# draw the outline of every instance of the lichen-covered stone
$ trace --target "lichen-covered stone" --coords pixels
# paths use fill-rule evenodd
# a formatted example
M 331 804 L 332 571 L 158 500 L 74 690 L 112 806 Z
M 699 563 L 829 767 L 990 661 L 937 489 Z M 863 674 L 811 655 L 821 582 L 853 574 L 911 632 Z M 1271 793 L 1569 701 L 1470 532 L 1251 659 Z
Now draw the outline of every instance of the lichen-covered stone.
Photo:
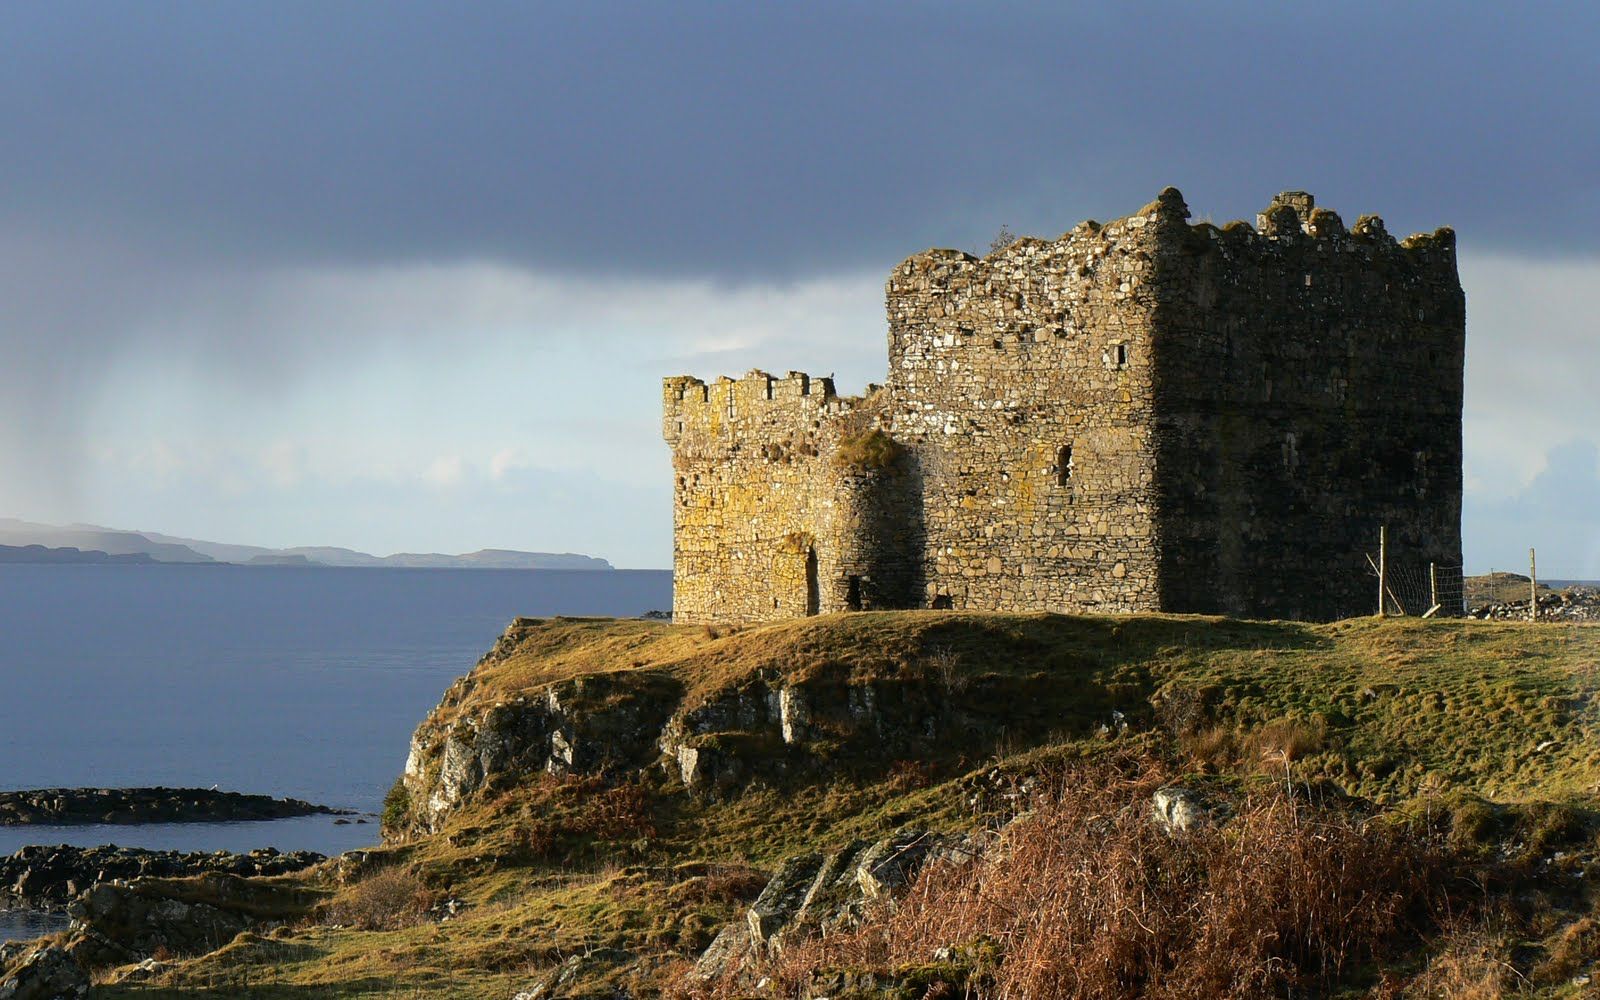
M 1363 558 L 1385 524 L 1396 563 L 1438 564 L 1441 589 L 1451 592 L 1459 575 L 1464 301 L 1456 271 L 1454 234 L 1446 229 L 1397 243 L 1374 216 L 1349 228 L 1305 192 L 1284 192 L 1250 225 L 1189 226 L 1182 196 L 1170 187 L 1140 213 L 1103 225 L 1083 224 L 1055 240 L 1021 239 L 981 259 L 946 249 L 913 255 L 888 280 L 889 379 L 860 397 L 837 396 L 831 380 L 758 372 L 709 384 L 685 375 L 665 380 L 663 430 L 674 451 L 675 621 L 764 621 L 859 608 L 944 607 L 993 610 L 1199 611 L 1275 617 L 1331 618 L 1372 611 L 1375 598 Z M 1425 610 L 1423 594 L 1396 594 Z

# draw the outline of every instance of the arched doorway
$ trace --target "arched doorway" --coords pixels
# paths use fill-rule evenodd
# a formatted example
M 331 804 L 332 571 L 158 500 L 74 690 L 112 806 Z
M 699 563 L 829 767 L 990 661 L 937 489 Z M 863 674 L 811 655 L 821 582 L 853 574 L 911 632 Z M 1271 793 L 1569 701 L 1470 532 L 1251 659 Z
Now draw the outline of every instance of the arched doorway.
M 808 532 L 794 532 L 782 537 L 773 556 L 771 582 L 774 618 L 790 618 L 820 614 L 821 605 L 819 561 L 815 536 Z

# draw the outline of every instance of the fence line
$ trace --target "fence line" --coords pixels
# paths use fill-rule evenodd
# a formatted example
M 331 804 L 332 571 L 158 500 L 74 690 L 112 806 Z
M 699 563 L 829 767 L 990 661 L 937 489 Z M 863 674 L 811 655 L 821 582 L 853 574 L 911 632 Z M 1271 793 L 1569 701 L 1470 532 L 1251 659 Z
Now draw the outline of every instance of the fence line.
M 1526 605 L 1528 620 L 1538 620 L 1541 615 L 1541 599 L 1555 600 L 1539 592 L 1536 549 L 1530 549 L 1526 576 L 1493 570 L 1469 588 L 1463 565 L 1422 560 L 1413 554 L 1398 554 L 1384 526 L 1379 529 L 1376 551 L 1367 553 L 1365 560 L 1376 587 L 1377 612 L 1379 616 L 1457 617 L 1487 605 Z

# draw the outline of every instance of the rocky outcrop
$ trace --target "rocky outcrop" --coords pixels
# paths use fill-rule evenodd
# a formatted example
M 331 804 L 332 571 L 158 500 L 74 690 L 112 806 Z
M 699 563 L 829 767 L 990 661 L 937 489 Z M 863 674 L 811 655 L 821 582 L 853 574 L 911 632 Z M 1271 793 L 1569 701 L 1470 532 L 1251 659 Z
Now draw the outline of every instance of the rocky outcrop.
M 854 926 L 869 905 L 893 906 L 922 870 L 934 862 L 966 860 L 977 848 L 978 838 L 972 835 L 941 835 L 910 831 L 878 841 L 857 841 L 835 852 L 800 855 L 785 861 L 741 920 L 728 923 L 698 959 L 693 975 L 704 983 L 735 974 L 749 959 L 772 955 L 803 939 Z
M 48 945 L 28 953 L 8 969 L 0 980 L 0 1000 L 71 1000 L 85 996 L 90 988 L 90 979 L 81 965 L 64 949 Z
M 1115 693 L 1088 672 L 1071 677 L 1066 698 L 1060 670 L 978 672 L 929 660 L 875 664 L 872 670 L 853 669 L 797 647 L 792 658 L 762 647 L 763 665 L 745 671 L 707 661 L 685 670 L 669 661 L 587 673 L 509 690 L 500 667 L 523 656 L 522 671 L 554 666 L 575 641 L 571 624 L 518 618 L 471 673 L 455 682 L 412 738 L 404 774 L 386 802 L 383 832 L 391 840 L 438 832 L 454 812 L 492 786 L 506 791 L 534 774 L 630 776 L 655 767 L 698 797 L 729 798 L 755 783 L 776 787 L 825 772 L 882 769 L 898 761 L 953 760 L 991 754 L 1000 739 L 1028 740 L 1090 726 L 1118 704 L 1141 705 L 1145 693 L 1125 683 Z
M 157 954 L 190 955 L 213 951 L 247 929 L 274 925 L 306 916 L 323 896 L 309 890 L 213 872 L 193 879 L 139 879 L 129 883 L 102 882 L 88 889 L 67 907 L 72 919 L 66 949 L 78 963 L 87 968 L 134 962 Z
M 556 774 L 590 774 L 644 766 L 655 757 L 655 739 L 681 695 L 681 685 L 666 674 L 644 671 L 626 671 L 585 676 L 560 682 L 442 723 L 432 716 L 414 734 L 402 781 L 410 807 L 397 828 L 393 817 L 386 817 L 386 833 L 434 832 L 454 808 L 495 777 L 513 777 L 543 771 Z
M 243 854 L 158 851 L 110 846 L 87 848 L 64 846 L 26 846 L 0 862 L 0 904 L 31 909 L 51 909 L 62 906 L 88 888 L 100 882 L 148 877 L 178 878 L 214 872 L 240 876 L 274 876 L 301 870 L 326 859 L 322 855 L 304 851 L 284 853 L 268 848 Z
M 151 788 L 60 788 L 0 792 L 0 826 L 21 825 L 67 825 L 220 822 L 267 820 L 318 814 L 349 814 L 345 811 L 300 800 L 204 789 L 155 787 Z
M 641 960 L 631 952 L 614 948 L 600 948 L 583 954 L 573 956 L 549 971 L 527 988 L 513 995 L 512 1000 L 628 1000 L 634 994 L 625 984 L 616 982 L 621 971 L 636 971 Z

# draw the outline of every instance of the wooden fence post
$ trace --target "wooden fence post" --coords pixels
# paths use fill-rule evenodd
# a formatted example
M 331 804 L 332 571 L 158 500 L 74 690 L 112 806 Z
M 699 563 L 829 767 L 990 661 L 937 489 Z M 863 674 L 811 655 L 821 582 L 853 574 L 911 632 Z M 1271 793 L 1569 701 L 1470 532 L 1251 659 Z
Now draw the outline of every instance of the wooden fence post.
M 1380 546 L 1378 564 L 1378 616 L 1383 617 L 1386 613 L 1386 603 L 1387 583 L 1386 579 L 1387 557 L 1386 525 L 1380 525 Z
M 1537 594 L 1536 553 L 1535 549 L 1530 546 L 1530 621 L 1536 621 L 1538 617 Z

